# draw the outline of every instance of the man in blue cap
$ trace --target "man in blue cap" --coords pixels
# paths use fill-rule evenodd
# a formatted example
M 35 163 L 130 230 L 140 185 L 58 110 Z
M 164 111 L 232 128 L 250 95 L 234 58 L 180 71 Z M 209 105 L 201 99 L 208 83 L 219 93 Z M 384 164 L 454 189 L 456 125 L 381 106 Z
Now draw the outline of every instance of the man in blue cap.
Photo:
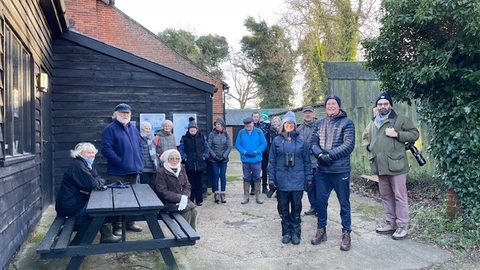
M 107 165 L 108 183 L 114 183 L 118 181 L 130 183 L 131 185 L 136 184 L 138 177 L 144 166 L 144 161 L 143 157 L 139 131 L 130 123 L 131 117 L 131 107 L 125 103 L 121 103 L 116 106 L 112 117 L 113 121 L 102 131 L 102 141 L 101 146 L 102 154 L 107 160 Z M 113 234 L 118 236 L 122 235 L 121 222 L 113 223 Z M 137 232 L 142 231 L 142 228 L 133 222 L 129 222 L 126 229 Z
M 238 132 L 236 139 L 235 146 L 240 155 L 242 163 L 244 186 L 244 200 L 240 203 L 245 204 L 249 202 L 249 194 L 250 182 L 253 181 L 255 189 L 256 201 L 259 205 L 264 203 L 260 198 L 260 191 L 262 163 L 262 154 L 267 145 L 263 132 L 254 126 L 254 121 L 252 117 L 248 117 L 243 120 L 245 127 Z

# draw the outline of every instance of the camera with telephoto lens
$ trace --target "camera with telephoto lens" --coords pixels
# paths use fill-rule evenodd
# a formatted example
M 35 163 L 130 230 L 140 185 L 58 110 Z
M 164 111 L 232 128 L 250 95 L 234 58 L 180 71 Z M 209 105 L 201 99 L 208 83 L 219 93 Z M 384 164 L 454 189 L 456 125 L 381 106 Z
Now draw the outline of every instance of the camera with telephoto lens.
M 294 167 L 294 154 L 292 153 L 290 154 L 286 154 L 285 157 L 285 167 Z
M 406 150 L 410 150 L 413 155 L 420 166 L 422 166 L 426 164 L 426 161 L 420 153 L 413 143 L 409 142 L 405 144 L 405 148 Z

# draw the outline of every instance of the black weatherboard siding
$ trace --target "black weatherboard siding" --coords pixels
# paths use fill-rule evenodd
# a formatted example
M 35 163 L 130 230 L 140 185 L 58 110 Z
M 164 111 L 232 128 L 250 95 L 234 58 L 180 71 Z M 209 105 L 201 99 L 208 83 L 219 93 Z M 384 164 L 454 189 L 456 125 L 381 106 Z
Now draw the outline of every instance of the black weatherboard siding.
M 112 114 L 117 103 L 126 102 L 132 107 L 132 120 L 136 122 L 139 126 L 139 113 L 165 113 L 167 119 L 172 120 L 173 113 L 196 113 L 198 126 L 204 133 L 212 128 L 212 95 L 215 87 L 205 83 L 118 49 L 81 35 L 70 32 L 54 41 L 54 72 L 52 96 L 53 102 L 53 123 L 55 178 L 55 185 L 59 185 L 64 171 L 70 162 L 69 152 L 79 141 L 88 141 L 93 143 L 100 151 L 102 130 L 112 121 Z M 106 176 L 106 159 L 99 153 L 96 158 L 95 165 L 101 175 Z

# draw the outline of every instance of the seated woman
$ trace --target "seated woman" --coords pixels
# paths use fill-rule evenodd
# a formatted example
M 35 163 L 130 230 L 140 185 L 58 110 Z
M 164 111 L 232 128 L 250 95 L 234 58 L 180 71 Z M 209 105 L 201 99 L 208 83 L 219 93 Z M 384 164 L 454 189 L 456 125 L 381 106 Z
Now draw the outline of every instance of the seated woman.
M 165 209 L 169 212 L 179 212 L 191 226 L 196 230 L 196 219 L 199 212 L 195 209 L 196 205 L 189 199 L 191 188 L 185 169 L 181 164 L 180 152 L 174 149 L 170 149 L 163 152 L 160 158 L 163 165 L 156 173 L 155 192 L 165 206 Z
M 76 145 L 74 149 L 70 151 L 70 156 L 74 159 L 63 176 L 60 188 L 57 195 L 55 208 L 58 216 L 87 216 L 86 208 L 91 191 L 102 187 L 106 184 L 106 180 L 100 177 L 93 166 L 93 162 L 98 151 L 92 143 L 81 142 Z M 121 241 L 121 237 L 114 236 L 109 225 L 105 224 L 100 228 L 101 238 L 101 243 L 115 243 Z

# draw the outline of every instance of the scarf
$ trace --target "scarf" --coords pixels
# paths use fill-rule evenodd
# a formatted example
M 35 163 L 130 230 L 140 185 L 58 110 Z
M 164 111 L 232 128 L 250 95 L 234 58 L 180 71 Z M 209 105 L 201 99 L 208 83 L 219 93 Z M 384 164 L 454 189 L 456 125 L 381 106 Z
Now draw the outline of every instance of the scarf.
M 381 113 L 377 113 L 375 117 L 375 123 L 378 129 L 379 128 L 382 126 L 386 119 L 388 119 L 388 118 L 390 114 L 390 112 L 387 114 L 383 116 L 379 114 Z
M 160 158 L 163 163 L 163 167 L 168 171 L 175 175 L 178 179 L 178 177 L 181 171 L 180 166 L 181 168 L 181 164 L 179 161 L 178 164 L 174 166 L 169 163 L 168 160 L 171 154 L 176 153 L 178 157 L 180 157 L 180 153 L 175 149 L 170 149 L 168 150 L 167 150 L 163 153 L 162 154 Z

